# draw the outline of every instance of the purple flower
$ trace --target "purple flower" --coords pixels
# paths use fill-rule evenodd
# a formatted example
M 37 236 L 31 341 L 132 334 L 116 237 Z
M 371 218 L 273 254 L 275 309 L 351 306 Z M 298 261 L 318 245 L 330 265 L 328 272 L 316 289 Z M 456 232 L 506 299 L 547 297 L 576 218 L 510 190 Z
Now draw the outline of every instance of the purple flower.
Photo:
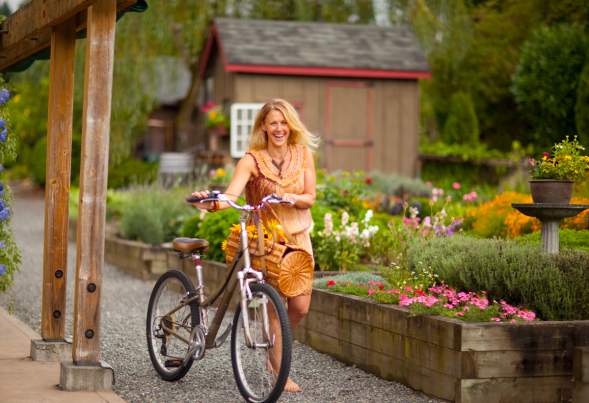
M 4 195 L 4 187 L 2 183 L 0 181 L 0 197 Z
M 4 143 L 6 141 L 7 137 L 7 128 L 5 128 L 0 131 L 0 142 Z
M 0 276 L 4 276 L 2 275 L 6 274 L 7 270 L 6 266 L 4 264 L 0 264 Z
M 5 123 L 6 123 L 4 119 L 0 118 L 0 129 L 4 128 L 5 127 Z
M 5 208 L 1 210 L 0 211 L 0 221 L 2 221 L 6 220 L 10 217 L 10 213 L 11 213 L 9 208 Z
M 10 92 L 6 89 L 2 88 L 4 89 L 0 89 L 0 106 L 5 104 L 10 98 Z
M 5 245 L 5 241 L 0 241 L 0 249 L 3 249 Z

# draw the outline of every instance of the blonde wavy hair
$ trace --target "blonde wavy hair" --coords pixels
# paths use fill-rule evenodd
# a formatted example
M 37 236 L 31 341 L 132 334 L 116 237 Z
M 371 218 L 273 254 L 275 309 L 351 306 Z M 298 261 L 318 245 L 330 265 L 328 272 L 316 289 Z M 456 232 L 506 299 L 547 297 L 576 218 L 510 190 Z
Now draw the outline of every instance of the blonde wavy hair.
M 250 138 L 250 148 L 256 150 L 265 149 L 267 146 L 267 135 L 261 127 L 267 115 L 272 111 L 277 111 L 281 112 L 288 125 L 290 132 L 288 140 L 288 144 L 302 144 L 315 151 L 319 144 L 319 138 L 315 135 L 309 132 L 305 125 L 302 122 L 295 108 L 286 100 L 277 98 L 266 102 L 257 115 L 252 130 Z

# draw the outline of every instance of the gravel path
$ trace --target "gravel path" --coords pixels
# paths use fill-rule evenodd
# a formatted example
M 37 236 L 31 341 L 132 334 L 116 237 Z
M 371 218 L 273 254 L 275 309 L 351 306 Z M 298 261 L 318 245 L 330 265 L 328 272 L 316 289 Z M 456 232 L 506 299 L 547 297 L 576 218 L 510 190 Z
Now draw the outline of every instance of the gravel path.
M 114 391 L 129 402 L 236 402 L 241 400 L 232 374 L 229 350 L 229 340 L 218 350 L 209 350 L 203 361 L 195 362 L 189 373 L 180 382 L 170 383 L 160 380 L 151 366 L 146 348 L 144 332 L 146 308 L 153 283 L 137 279 L 107 264 L 104 269 L 102 297 L 102 343 L 103 359 L 114 368 L 116 380 Z M 305 390 L 299 394 L 284 394 L 280 402 L 439 402 L 400 384 L 383 380 L 361 370 L 341 363 L 302 344 L 295 342 L 291 375 Z M 15 276 L 15 283 L 8 291 L 0 295 L 0 304 L 40 333 L 40 303 L 41 299 L 43 239 L 43 195 L 30 191 L 16 195 L 14 202 L 14 215 L 12 223 L 16 240 L 23 254 L 22 270 Z M 73 308 L 71 302 L 72 288 L 75 266 L 75 244 L 69 244 L 68 286 L 68 310 L 65 314 L 71 319 Z M 66 333 L 71 334 L 71 320 L 67 324 Z

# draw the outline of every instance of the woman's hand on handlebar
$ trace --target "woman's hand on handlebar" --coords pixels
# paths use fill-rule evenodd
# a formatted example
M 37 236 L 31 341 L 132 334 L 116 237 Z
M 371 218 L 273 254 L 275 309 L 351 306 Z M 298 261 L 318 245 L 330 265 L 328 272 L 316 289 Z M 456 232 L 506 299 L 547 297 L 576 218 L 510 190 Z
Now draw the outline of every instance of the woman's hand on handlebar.
M 196 191 L 192 193 L 190 199 L 189 197 L 187 201 L 197 208 L 206 210 L 211 211 L 218 209 L 219 201 L 208 201 L 204 202 L 198 201 L 192 201 L 195 199 L 206 199 L 210 197 L 211 193 L 207 190 L 202 191 Z

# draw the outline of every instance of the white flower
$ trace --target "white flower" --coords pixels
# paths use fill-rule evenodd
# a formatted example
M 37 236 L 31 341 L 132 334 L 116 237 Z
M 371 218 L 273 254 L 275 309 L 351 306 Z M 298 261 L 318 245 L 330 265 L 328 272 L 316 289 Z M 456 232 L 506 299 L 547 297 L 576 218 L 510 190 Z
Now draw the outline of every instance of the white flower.
M 409 208 L 410 218 L 416 218 L 419 213 L 419 211 L 417 207 L 411 207 Z
M 373 216 L 373 212 L 370 208 L 369 211 L 368 209 L 364 218 L 364 222 L 367 223 L 368 223 Z
M 345 210 L 342 214 L 341 221 L 341 225 L 343 226 L 347 225 L 347 224 L 349 220 L 349 216 L 347 212 Z
M 324 235 L 331 235 L 333 231 L 333 224 L 332 217 L 330 213 L 326 213 L 324 217 L 324 232 L 323 230 Z

